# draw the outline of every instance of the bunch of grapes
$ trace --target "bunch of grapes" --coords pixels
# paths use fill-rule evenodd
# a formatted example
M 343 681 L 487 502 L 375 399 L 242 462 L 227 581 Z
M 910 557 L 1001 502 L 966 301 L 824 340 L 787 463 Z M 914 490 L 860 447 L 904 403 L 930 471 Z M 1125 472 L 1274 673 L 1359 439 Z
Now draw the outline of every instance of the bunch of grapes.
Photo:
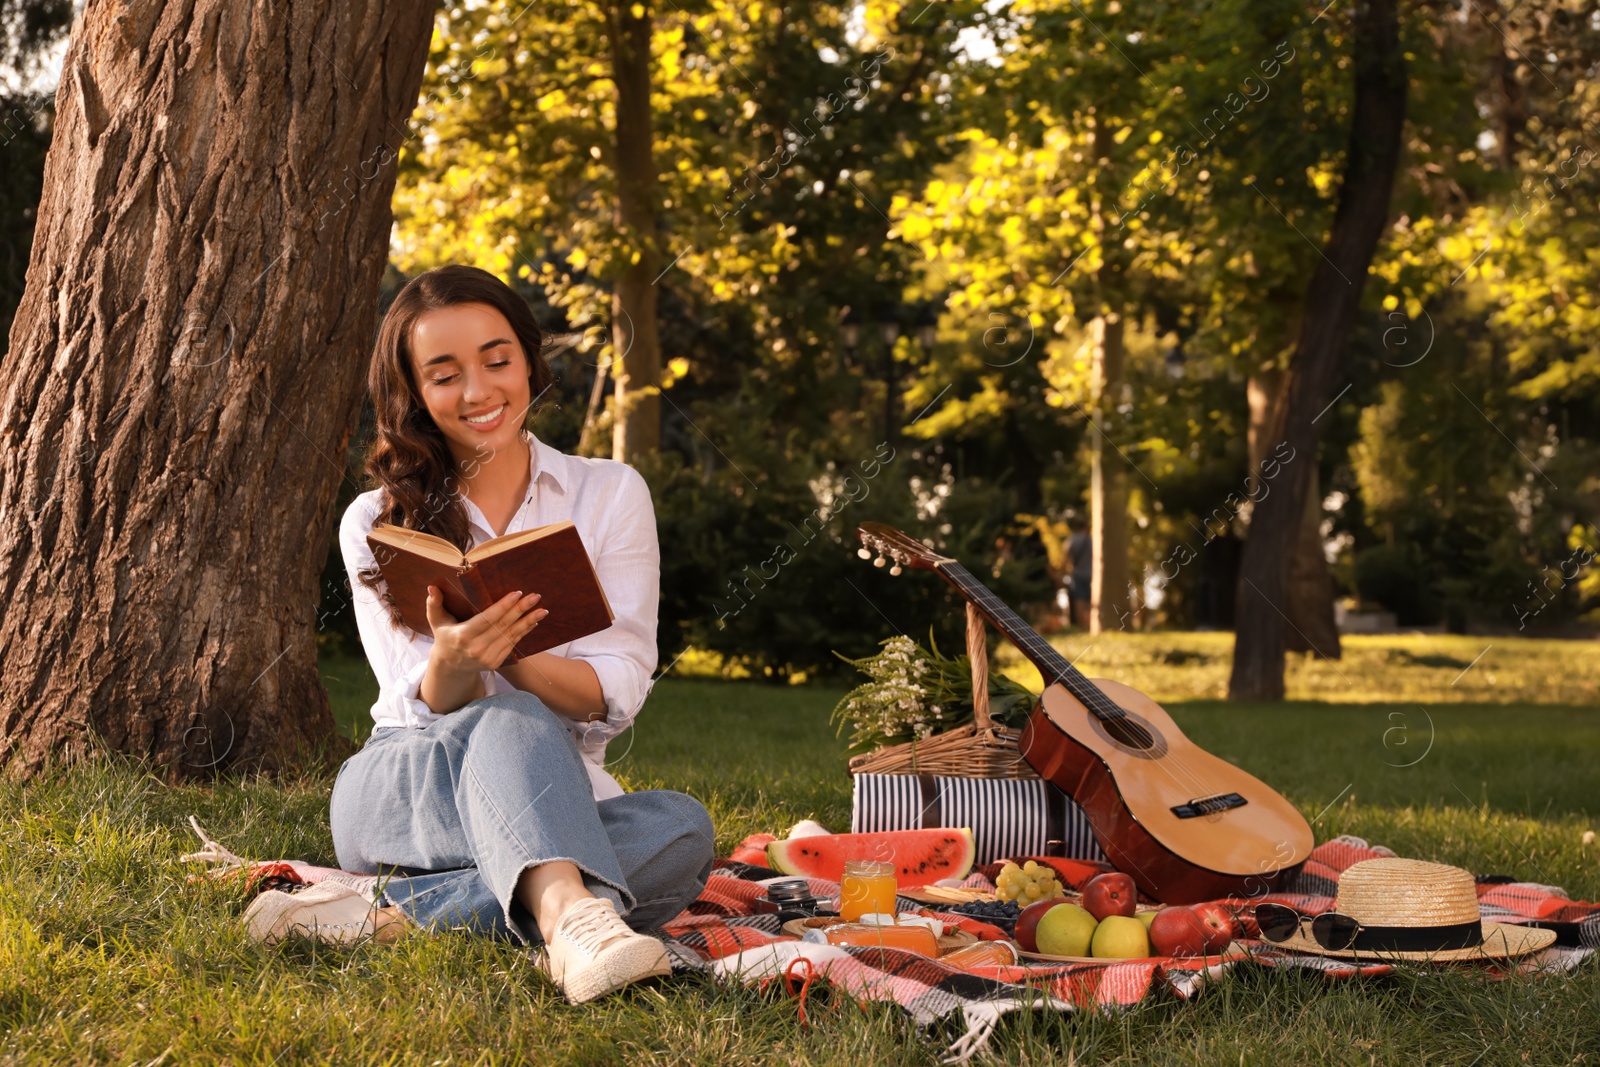
M 1042 900 L 1058 898 L 1065 895 L 1065 890 L 1053 868 L 1028 860 L 1021 866 L 1009 861 L 1003 866 L 996 879 L 997 895 L 1003 900 L 1014 901 L 1023 906 Z

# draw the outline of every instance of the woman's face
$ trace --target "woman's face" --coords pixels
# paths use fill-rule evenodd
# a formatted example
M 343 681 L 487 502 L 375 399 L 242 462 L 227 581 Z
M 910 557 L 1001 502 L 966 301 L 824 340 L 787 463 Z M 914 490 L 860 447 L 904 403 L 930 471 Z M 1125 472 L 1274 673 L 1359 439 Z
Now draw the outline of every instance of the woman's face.
M 529 363 L 518 339 L 503 314 L 487 304 L 469 303 L 426 311 L 415 320 L 411 334 L 412 370 L 427 411 L 446 438 L 459 463 L 476 457 L 481 463 L 515 449 L 530 401 Z

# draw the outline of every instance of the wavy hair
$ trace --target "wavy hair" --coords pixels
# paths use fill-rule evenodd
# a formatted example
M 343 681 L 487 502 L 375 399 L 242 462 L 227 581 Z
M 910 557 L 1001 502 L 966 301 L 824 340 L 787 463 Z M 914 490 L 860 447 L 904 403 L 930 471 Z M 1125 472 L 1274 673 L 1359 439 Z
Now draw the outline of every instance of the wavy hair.
M 509 323 L 529 365 L 530 394 L 534 399 L 523 419 L 527 424 L 552 380 L 542 332 L 526 302 L 496 276 L 473 266 L 451 265 L 423 273 L 410 281 L 398 294 L 380 325 L 369 369 L 368 386 L 376 417 L 376 439 L 366 459 L 364 474 L 369 487 L 381 490 L 380 510 L 375 520 L 440 536 L 464 551 L 472 547 L 468 516 L 459 496 L 460 474 L 445 437 L 425 407 L 412 367 L 411 335 L 417 319 L 427 311 L 470 303 L 484 304 L 500 312 Z M 358 581 L 380 594 L 396 627 L 404 626 L 375 565 L 359 572 Z

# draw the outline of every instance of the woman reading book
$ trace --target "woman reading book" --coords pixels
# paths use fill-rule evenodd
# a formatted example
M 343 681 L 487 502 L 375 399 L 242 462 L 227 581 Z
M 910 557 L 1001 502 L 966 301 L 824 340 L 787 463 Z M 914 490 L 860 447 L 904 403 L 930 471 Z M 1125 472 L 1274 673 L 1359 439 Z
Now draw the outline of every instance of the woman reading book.
M 368 378 L 378 429 L 366 468 L 375 489 L 358 497 L 344 515 L 339 534 L 363 644 L 381 687 L 372 737 L 340 768 L 331 799 L 332 831 L 341 868 L 379 875 L 388 906 L 354 923 L 384 941 L 412 927 L 460 927 L 543 944 L 546 970 L 575 1003 L 670 969 L 663 942 L 647 934 L 698 896 L 713 860 L 711 820 L 698 800 L 669 790 L 625 793 L 604 769 L 606 742 L 630 726 L 645 697 L 656 662 L 659 553 L 652 501 L 644 479 L 625 463 L 565 455 L 522 428 L 552 380 L 537 324 L 524 301 L 498 279 L 476 268 L 450 266 L 422 274 L 402 289 L 381 324 Z M 366 537 L 378 521 L 439 535 L 464 551 L 488 539 L 565 520 L 576 525 L 615 618 L 607 629 L 512 662 L 511 647 L 563 605 L 542 602 L 539 588 L 515 591 L 469 619 L 450 616 L 436 586 L 427 586 L 429 637 L 402 626 Z M 364 901 L 325 904 L 325 917 L 296 912 L 293 926 L 330 925 Z

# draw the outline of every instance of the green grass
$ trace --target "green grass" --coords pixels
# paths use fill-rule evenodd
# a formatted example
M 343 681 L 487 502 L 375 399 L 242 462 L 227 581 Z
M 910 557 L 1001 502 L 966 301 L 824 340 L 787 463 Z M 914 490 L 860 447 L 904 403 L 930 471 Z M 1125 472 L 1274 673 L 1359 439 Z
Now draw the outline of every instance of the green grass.
M 1388 702 L 1600 705 L 1600 646 L 1595 642 L 1471 636 L 1402 634 L 1345 636 L 1340 660 L 1320 660 L 1308 654 L 1289 654 L 1285 695 L 1292 700 L 1357 703 Z M 1052 636 L 1051 643 L 1088 676 L 1115 678 L 1163 702 L 1225 698 L 1231 665 L 1232 633 L 1111 633 L 1095 637 L 1077 632 Z M 1005 672 L 1037 690 L 1039 673 L 1009 645 L 1003 645 L 995 658 Z
M 920 1035 L 888 1007 L 859 1008 L 838 998 L 803 1029 L 790 999 L 698 980 L 629 991 L 587 1008 L 568 1007 L 515 947 L 460 934 L 338 951 L 302 942 L 269 949 L 248 941 L 237 922 L 245 903 L 234 887 L 184 878 L 196 868 L 177 859 L 197 846 L 184 821 L 189 812 L 236 852 L 332 862 L 326 811 L 332 773 L 172 787 L 119 757 L 52 773 L 32 783 L 0 782 L 0 1021 L 0 1063 L 475 1063 L 932 1064 L 959 1028 Z M 1174 635 L 1164 643 L 1141 635 L 1105 646 L 1126 659 L 1116 674 L 1159 695 L 1197 742 L 1268 780 L 1316 820 L 1319 839 L 1350 832 L 1414 855 L 1566 886 L 1576 898 L 1600 898 L 1600 867 L 1581 835 L 1600 821 L 1600 735 L 1590 707 L 1513 700 L 1504 680 L 1513 671 L 1542 675 L 1529 693 L 1571 697 L 1593 683 L 1588 646 L 1508 641 L 1493 695 L 1424 697 L 1479 651 L 1442 638 L 1352 641 L 1341 669 L 1351 678 L 1383 668 L 1366 686 L 1322 693 L 1331 702 L 1235 707 L 1204 699 L 1213 662 L 1157 660 L 1164 651 L 1205 652 L 1213 635 Z M 1000 1026 L 991 1062 L 1113 1064 L 1544 1064 L 1594 1062 L 1600 1046 L 1600 963 L 1591 961 L 1570 977 L 1488 983 L 1456 972 L 1419 972 L 1357 983 L 1241 968 L 1191 1004 L 1161 996 L 1118 1016 L 1020 1014 Z M 803 816 L 843 829 L 850 806 L 843 746 L 826 722 L 839 690 L 671 679 L 658 683 L 636 728 L 613 743 L 614 771 L 628 786 L 683 788 L 707 801 L 724 850 L 751 830 L 781 830 Z M 342 732 L 364 736 L 373 685 L 363 662 L 329 658 L 323 666 Z M 1398 700 L 1372 704 L 1380 683 Z

